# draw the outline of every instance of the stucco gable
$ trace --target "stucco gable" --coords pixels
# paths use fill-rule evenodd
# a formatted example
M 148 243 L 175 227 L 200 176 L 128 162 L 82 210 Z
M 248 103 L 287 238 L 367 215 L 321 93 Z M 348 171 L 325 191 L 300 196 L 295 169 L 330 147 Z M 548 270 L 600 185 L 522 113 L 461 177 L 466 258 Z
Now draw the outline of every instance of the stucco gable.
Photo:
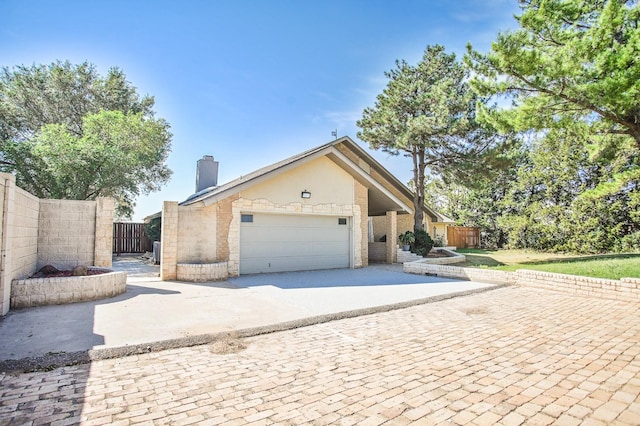
M 205 190 L 188 198 L 180 204 L 185 205 L 200 203 L 204 205 L 210 205 L 242 191 L 251 191 L 251 188 L 258 186 L 284 173 L 288 173 L 297 168 L 323 157 L 328 158 L 363 185 L 370 190 L 370 200 L 373 204 L 371 214 L 382 214 L 386 210 L 392 210 L 409 213 L 413 213 L 412 205 L 413 193 L 369 154 L 348 137 L 343 137 L 326 144 L 316 147 L 263 168 L 223 185 Z M 431 220 L 436 222 L 440 219 L 438 214 L 425 206 L 423 211 L 430 216 Z

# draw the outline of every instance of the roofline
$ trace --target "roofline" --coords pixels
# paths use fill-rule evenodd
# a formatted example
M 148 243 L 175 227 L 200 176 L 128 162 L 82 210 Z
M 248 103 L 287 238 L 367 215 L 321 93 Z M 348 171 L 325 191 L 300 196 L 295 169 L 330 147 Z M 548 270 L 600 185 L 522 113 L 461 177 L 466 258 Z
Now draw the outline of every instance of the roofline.
M 362 158 L 384 178 L 410 200 L 414 199 L 414 193 L 391 173 L 380 163 L 348 136 L 344 136 L 335 140 L 303 152 L 257 170 L 246 176 L 251 176 L 245 180 L 241 177 L 196 197 L 182 201 L 179 205 L 191 205 L 201 202 L 207 206 L 256 184 L 268 179 L 275 172 L 282 172 L 318 158 L 327 154 L 339 152 L 334 146 L 343 143 Z M 422 210 L 429 215 L 433 222 L 439 223 L 441 215 L 423 204 Z M 400 202 L 395 195 L 392 199 L 404 208 L 408 206 L 404 203 Z M 349 160 L 349 165 L 354 166 L 353 162 Z M 340 159 L 344 162 L 344 154 Z M 413 212 L 412 206 L 408 211 Z M 357 168 L 352 167 L 357 173 Z M 265 172 L 260 173 L 261 169 Z
M 413 192 L 396 177 L 392 174 L 380 163 L 361 147 L 350 138 L 345 136 L 331 143 L 334 144 L 345 142 L 349 142 L 349 146 L 353 148 L 361 157 L 364 157 L 372 162 L 377 172 L 381 174 L 386 179 L 396 186 L 408 199 L 413 200 L 414 196 Z M 425 205 L 423 203 L 423 211 L 429 214 L 433 222 L 439 222 L 439 214 Z
M 181 202 L 179 205 L 189 205 L 201 202 L 206 206 L 213 204 L 220 200 L 235 194 L 249 187 L 264 181 L 270 178 L 274 172 L 283 172 L 323 156 L 330 152 L 331 144 L 329 143 L 312 149 L 269 166 L 258 169 L 255 173 L 262 169 L 267 169 L 279 163 L 284 163 L 274 168 L 242 181 L 243 177 L 237 179 L 226 184 L 231 186 L 214 194 L 209 194 L 216 191 L 215 189 L 198 197 Z M 238 181 L 235 185 L 231 185 L 234 181 Z M 219 189 L 226 185 L 222 185 Z
M 337 149 L 331 146 L 332 154 L 339 158 L 343 162 L 349 166 L 357 175 L 368 182 L 378 190 L 397 204 L 405 211 L 408 213 L 413 213 L 413 208 L 405 203 L 394 195 L 381 184 L 359 167 L 350 159 Z

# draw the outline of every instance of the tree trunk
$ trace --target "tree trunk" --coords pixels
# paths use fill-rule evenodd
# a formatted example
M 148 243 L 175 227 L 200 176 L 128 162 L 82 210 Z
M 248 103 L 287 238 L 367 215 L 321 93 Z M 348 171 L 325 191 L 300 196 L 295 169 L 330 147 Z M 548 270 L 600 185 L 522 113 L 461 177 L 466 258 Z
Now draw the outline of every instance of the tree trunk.
M 424 215 L 423 211 L 424 203 L 425 180 L 424 173 L 426 165 L 425 164 L 425 152 L 424 148 L 418 148 L 414 146 L 411 153 L 414 166 L 414 177 L 415 189 L 413 201 L 414 205 L 414 232 L 416 232 L 424 229 L 423 224 Z

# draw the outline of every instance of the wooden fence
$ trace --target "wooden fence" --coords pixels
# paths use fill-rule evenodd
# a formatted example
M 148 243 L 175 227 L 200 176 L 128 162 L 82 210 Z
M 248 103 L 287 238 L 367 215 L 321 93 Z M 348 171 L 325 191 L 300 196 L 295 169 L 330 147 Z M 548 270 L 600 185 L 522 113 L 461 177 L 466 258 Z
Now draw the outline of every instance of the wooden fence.
M 471 227 L 449 226 L 447 229 L 447 241 L 448 245 L 460 248 L 479 247 L 480 243 L 480 230 L 476 227 Z
M 152 243 L 145 232 L 145 223 L 140 223 L 117 222 L 113 224 L 113 253 L 119 254 L 122 253 L 143 253 L 149 251 L 150 253 L 153 249 Z

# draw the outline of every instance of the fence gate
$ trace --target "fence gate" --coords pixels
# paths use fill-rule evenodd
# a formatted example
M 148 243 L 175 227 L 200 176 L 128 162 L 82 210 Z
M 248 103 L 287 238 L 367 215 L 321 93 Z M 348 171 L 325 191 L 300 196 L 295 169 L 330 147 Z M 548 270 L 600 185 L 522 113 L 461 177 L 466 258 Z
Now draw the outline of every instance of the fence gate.
M 479 247 L 480 241 L 480 231 L 478 227 L 469 227 L 449 226 L 447 229 L 447 244 L 459 248 Z
M 152 243 L 146 234 L 145 229 L 145 223 L 117 222 L 113 224 L 113 253 L 119 254 L 122 253 L 139 253 L 150 252 L 153 250 Z

